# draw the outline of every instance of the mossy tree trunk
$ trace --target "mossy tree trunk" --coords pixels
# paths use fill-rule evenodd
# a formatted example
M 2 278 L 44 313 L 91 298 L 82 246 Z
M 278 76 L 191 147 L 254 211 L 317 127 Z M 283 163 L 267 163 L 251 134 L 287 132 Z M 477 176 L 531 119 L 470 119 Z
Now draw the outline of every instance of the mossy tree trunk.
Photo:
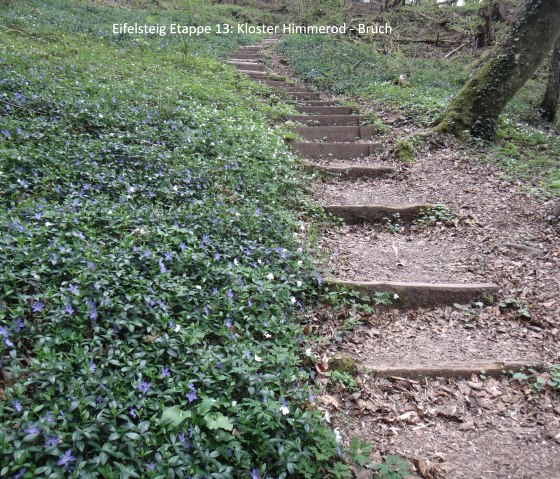
M 542 113 L 542 117 L 548 121 L 554 121 L 557 111 L 560 93 L 560 35 L 556 41 L 552 53 L 549 73 L 547 87 L 543 100 L 540 107 Z
M 462 136 L 466 134 L 485 139 L 492 140 L 495 135 L 499 116 L 509 101 L 532 75 L 548 54 L 560 32 L 560 0 L 526 0 L 513 25 L 506 41 L 472 77 L 453 99 L 435 130 L 439 132 L 447 132 Z

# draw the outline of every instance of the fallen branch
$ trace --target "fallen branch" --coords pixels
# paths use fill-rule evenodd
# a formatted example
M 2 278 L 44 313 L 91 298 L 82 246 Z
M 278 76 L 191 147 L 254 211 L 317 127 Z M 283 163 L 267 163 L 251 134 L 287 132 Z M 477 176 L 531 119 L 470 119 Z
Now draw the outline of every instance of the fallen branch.
M 443 57 L 443 59 L 446 59 L 452 56 L 453 55 L 465 46 L 468 44 L 464 43 L 458 47 L 454 49 Z

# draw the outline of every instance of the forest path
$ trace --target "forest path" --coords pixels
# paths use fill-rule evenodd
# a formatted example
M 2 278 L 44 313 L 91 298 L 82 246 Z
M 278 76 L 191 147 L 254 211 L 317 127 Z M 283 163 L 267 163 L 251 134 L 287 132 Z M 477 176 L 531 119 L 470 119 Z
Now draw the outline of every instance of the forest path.
M 288 78 L 293 75 L 275 56 L 265 52 L 279 39 L 272 38 L 233 54 L 229 62 L 256 81 L 265 83 L 295 104 L 298 114 L 287 119 L 297 124 L 293 129 L 303 139 L 292 144 L 308 171 L 315 173 L 312 188 L 314 198 L 325 210 L 342 219 L 345 226 L 324 228 L 319 242 L 326 255 L 322 265 L 330 283 L 368 293 L 389 292 L 394 305 L 360 317 L 361 325 L 342 341 L 343 321 L 327 308 L 313 312 L 313 332 L 333 339 L 316 351 L 325 368 L 357 376 L 357 383 L 335 383 L 322 373 L 318 378 L 325 387 L 320 406 L 346 439 L 356 436 L 373 444 L 377 455 L 391 453 L 406 457 L 416 468 L 417 478 L 560 478 L 560 408 L 557 395 L 534 394 L 526 384 L 511 380 L 510 372 L 532 365 L 536 371 L 558 360 L 558 292 L 560 288 L 560 253 L 557 242 L 541 218 L 542 204 L 518 192 L 489 165 L 474 164 L 449 149 L 427 151 L 411 165 L 391 158 L 375 130 L 357 110 Z M 529 297 L 535 306 L 530 318 L 525 306 Z

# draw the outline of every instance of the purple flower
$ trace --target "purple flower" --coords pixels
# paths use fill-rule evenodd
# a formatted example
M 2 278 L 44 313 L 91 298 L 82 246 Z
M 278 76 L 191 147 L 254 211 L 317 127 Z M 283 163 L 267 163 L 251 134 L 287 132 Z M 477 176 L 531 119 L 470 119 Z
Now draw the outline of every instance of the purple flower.
M 40 429 L 38 427 L 34 426 L 30 426 L 24 430 L 25 433 L 30 434 L 38 434 L 40 433 Z
M 161 274 L 162 273 L 166 273 L 167 271 L 165 264 L 161 261 L 159 261 L 159 266 Z
M 17 332 L 21 331 L 25 326 L 25 324 L 22 319 L 19 318 L 15 320 L 14 325 L 14 331 Z
M 187 387 L 190 389 L 190 392 L 186 394 L 186 398 L 191 402 L 195 401 L 198 397 L 197 395 L 197 391 L 193 383 L 188 383 Z
M 71 283 L 68 286 L 68 290 L 73 294 L 78 294 L 79 292 L 79 288 L 75 285 Z
M 70 464 L 75 461 L 75 457 L 71 455 L 72 451 L 69 449 L 63 453 L 59 458 L 57 465 L 61 466 L 65 466 L 66 470 L 70 470 Z
M 164 254 L 165 260 L 167 261 L 171 261 L 173 257 L 173 253 L 172 252 L 168 252 Z
M 9 335 L 10 334 L 6 326 L 0 326 L 0 336 L 4 336 L 2 337 L 7 338 Z
M 20 468 L 17 473 L 13 476 L 12 475 L 13 479 L 21 479 L 26 472 L 27 470 L 27 468 L 23 467 L 24 468 Z
M 161 378 L 170 377 L 170 372 L 169 367 L 163 367 L 161 370 L 160 376 Z
M 146 465 L 146 469 L 149 473 L 150 472 L 154 471 L 156 466 L 155 465 L 154 463 L 149 463 Z
M 221 369 L 222 369 L 223 366 L 221 362 L 217 362 L 216 364 L 216 368 Z
M 90 373 L 94 373 L 96 369 L 96 365 L 94 363 L 93 359 L 90 359 L 89 364 L 89 369 Z
M 36 301 L 32 306 L 32 312 L 41 312 L 44 308 L 45 304 L 40 301 Z
M 48 447 L 52 447 L 57 446 L 60 439 L 60 436 L 46 436 L 45 439 L 45 446 Z
M 136 418 L 137 417 L 137 413 L 135 409 L 131 407 L 129 407 L 129 414 L 132 418 Z
M 97 319 L 97 309 L 96 304 L 95 302 L 91 300 L 92 301 L 88 301 L 88 309 L 89 317 L 92 321 L 93 320 Z
M 18 400 L 14 400 L 12 403 L 12 405 L 17 412 L 21 412 L 23 409 L 22 405 L 21 404 Z
M 179 246 L 179 248 L 182 250 L 180 251 L 184 251 L 186 248 L 186 246 L 184 242 L 181 242 Z
M 64 310 L 65 313 L 71 315 L 74 313 L 74 310 L 72 306 L 67 304 Z
M 229 298 L 234 298 L 234 294 L 233 291 L 229 290 L 228 289 L 227 293 L 226 293 Z
M 137 387 L 137 389 L 141 392 L 146 393 L 151 387 L 151 383 L 147 382 L 141 382 Z
M 10 130 L 2 130 L 3 135 L 9 138 L 11 135 L 9 131 Z
M 254 468 L 253 470 L 252 468 L 250 475 L 251 475 L 251 479 L 260 479 L 260 470 L 259 472 L 258 468 Z
M 215 253 L 214 258 L 214 260 L 219 261 L 221 259 L 221 255 L 219 253 Z

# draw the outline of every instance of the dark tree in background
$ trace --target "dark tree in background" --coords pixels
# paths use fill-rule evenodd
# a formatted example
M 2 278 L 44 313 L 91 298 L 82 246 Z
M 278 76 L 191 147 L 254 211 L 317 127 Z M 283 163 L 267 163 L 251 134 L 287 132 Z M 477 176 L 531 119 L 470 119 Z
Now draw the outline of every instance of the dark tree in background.
M 560 35 L 556 41 L 552 53 L 547 88 L 542 102 L 540 106 L 543 118 L 548 121 L 554 121 L 557 111 L 560 93 Z
M 461 136 L 468 134 L 477 137 L 490 140 L 494 139 L 499 116 L 509 101 L 526 82 L 544 60 L 550 51 L 560 32 L 560 0 L 526 0 L 517 17 L 505 42 L 473 76 L 452 100 L 440 122 L 436 127 L 436 131 L 452 133 Z

